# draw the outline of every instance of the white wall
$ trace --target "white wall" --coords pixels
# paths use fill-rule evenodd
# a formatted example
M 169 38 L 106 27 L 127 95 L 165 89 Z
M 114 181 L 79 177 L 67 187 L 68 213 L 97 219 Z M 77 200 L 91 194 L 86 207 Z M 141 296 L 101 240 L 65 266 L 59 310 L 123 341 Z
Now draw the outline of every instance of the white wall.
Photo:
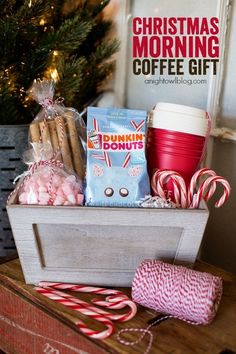
M 219 119 L 222 126 L 228 127 L 236 130 L 236 1 L 234 0 L 231 3 L 231 14 L 228 28 L 228 32 L 227 54 L 225 60 L 225 71 L 223 83 L 223 87 L 221 101 L 221 110 L 219 113 Z

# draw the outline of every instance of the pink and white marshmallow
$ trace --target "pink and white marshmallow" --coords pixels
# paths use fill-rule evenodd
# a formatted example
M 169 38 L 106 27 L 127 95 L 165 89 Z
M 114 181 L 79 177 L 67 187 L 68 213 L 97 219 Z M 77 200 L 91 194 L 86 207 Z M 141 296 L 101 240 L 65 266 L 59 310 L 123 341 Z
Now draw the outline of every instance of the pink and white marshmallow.
M 58 206 L 61 205 L 83 205 L 84 197 L 82 193 L 82 186 L 80 181 L 73 175 L 64 175 L 59 171 L 55 170 L 51 171 L 48 167 L 42 169 L 31 176 L 23 182 L 22 187 L 19 194 L 19 204 L 27 204 L 50 205 Z

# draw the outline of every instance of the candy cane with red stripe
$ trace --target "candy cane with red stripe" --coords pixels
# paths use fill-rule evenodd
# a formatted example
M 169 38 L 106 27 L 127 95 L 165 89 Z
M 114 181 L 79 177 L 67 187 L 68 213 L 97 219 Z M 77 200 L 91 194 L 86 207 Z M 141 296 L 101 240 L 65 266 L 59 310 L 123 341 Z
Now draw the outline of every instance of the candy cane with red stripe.
M 122 167 L 125 168 L 127 167 L 130 161 L 131 157 L 131 153 L 129 152 L 128 152 L 125 157 L 124 163 L 123 163 Z
M 113 333 L 114 329 L 113 323 L 107 318 L 100 314 L 96 312 L 91 310 L 89 307 L 85 307 L 80 304 L 76 303 L 70 299 L 66 299 L 66 297 L 62 296 L 61 292 L 54 290 L 51 288 L 46 288 L 36 287 L 35 290 L 46 297 L 50 299 L 60 303 L 65 306 L 69 307 L 77 311 L 98 321 L 102 323 L 107 327 L 106 330 L 100 331 L 96 331 L 88 328 L 82 320 L 78 320 L 77 324 L 79 328 L 83 333 L 92 338 L 97 339 L 104 339 L 108 337 Z
M 94 159 L 105 160 L 103 153 L 102 155 L 95 154 L 92 154 L 92 156 Z
M 151 185 L 154 195 L 158 196 L 165 200 L 167 199 L 166 192 L 164 189 L 164 185 L 171 179 L 174 189 L 174 195 L 176 203 L 181 205 L 182 208 L 199 208 L 200 203 L 203 198 L 207 202 L 211 198 L 215 192 L 217 183 L 221 183 L 224 188 L 224 192 L 221 198 L 215 205 L 218 208 L 223 205 L 228 198 L 230 193 L 230 185 L 223 177 L 219 176 L 212 170 L 205 168 L 196 172 L 193 176 L 191 180 L 189 189 L 187 189 L 185 183 L 183 179 L 177 172 L 169 170 L 157 170 L 154 174 L 151 181 Z M 206 175 L 210 176 L 202 182 L 199 187 L 196 185 L 199 178 Z M 194 192 L 197 187 L 197 191 L 194 195 Z
M 42 281 L 38 283 L 38 286 L 43 287 L 52 287 L 59 290 L 67 290 L 79 292 L 96 294 L 103 295 L 119 295 L 123 294 L 121 291 L 113 289 L 102 288 L 100 287 L 95 287 L 84 285 L 80 285 L 68 283 L 52 282 Z
M 104 151 L 104 153 L 105 161 L 108 167 L 112 167 L 112 165 L 110 157 L 108 152 Z
M 96 132 L 99 132 L 99 127 L 98 122 L 96 118 L 93 118 L 93 127 Z
M 138 125 L 135 121 L 131 120 L 130 122 L 133 127 L 134 127 L 137 132 L 139 132 L 144 125 L 145 124 L 145 120 L 142 120 Z
M 121 322 L 127 321 L 135 316 L 136 312 L 137 312 L 137 308 L 134 302 L 129 299 L 125 294 L 121 295 L 111 295 L 107 297 L 106 297 L 105 301 L 96 298 L 91 300 L 95 305 L 97 305 L 105 307 L 113 310 L 117 309 L 121 309 L 125 307 L 126 306 L 130 307 L 130 309 L 128 313 L 118 316 L 122 316 L 118 319 Z M 110 316 L 107 318 L 113 319 L 115 319 Z
M 38 292 L 47 297 L 84 314 L 101 322 L 107 326 L 107 330 L 102 332 L 94 331 L 90 329 L 80 320 L 76 322 L 82 332 L 93 338 L 104 339 L 112 333 L 111 330 L 110 322 L 105 321 L 104 318 L 108 320 L 113 320 L 121 322 L 127 321 L 134 317 L 137 311 L 137 308 L 134 302 L 129 299 L 125 294 L 118 290 L 94 287 L 86 286 L 82 285 L 66 284 L 55 282 L 40 282 L 36 288 L 35 288 Z M 61 291 L 59 290 L 66 290 L 103 295 L 108 295 L 104 301 L 97 299 L 92 299 L 93 304 L 94 304 L 112 309 L 121 309 L 127 306 L 130 308 L 128 312 L 124 314 L 116 314 L 110 313 L 102 309 L 96 307 L 86 302 Z
M 174 171 L 170 170 L 157 170 L 154 174 L 151 183 L 152 188 L 155 194 L 156 195 L 160 196 L 162 199 L 166 200 L 167 198 L 166 193 L 164 189 L 164 185 L 170 180 L 172 181 L 174 189 L 174 195 L 176 204 L 181 206 L 183 208 L 187 208 L 188 204 L 187 192 L 186 185 L 184 180 L 180 174 Z
M 107 166 L 108 167 L 112 167 L 112 165 L 110 157 L 108 153 L 109 152 L 104 151 L 103 154 L 92 154 L 92 157 L 95 159 L 97 159 L 105 161 L 105 162 Z
M 209 200 L 209 195 L 213 196 L 213 193 L 208 189 L 212 187 L 215 192 L 215 188 L 214 183 L 216 182 L 222 184 L 224 188 L 224 191 L 220 199 L 215 203 L 215 207 L 219 208 L 223 205 L 225 201 L 229 198 L 230 191 L 231 189 L 229 184 L 223 177 L 219 176 L 213 176 L 208 178 L 207 178 L 201 186 L 196 194 L 194 199 L 190 207 L 193 208 L 198 208 L 202 199 L 208 198 Z
M 77 285 L 68 283 L 48 282 L 41 282 L 37 285 L 43 288 L 47 287 L 53 288 L 59 290 L 68 290 L 78 292 L 88 293 L 100 295 L 108 295 L 104 302 L 100 299 L 95 299 L 97 298 L 91 300 L 94 304 L 105 307 L 113 309 L 121 309 L 126 306 L 130 306 L 130 311 L 126 314 L 122 314 L 119 321 L 126 321 L 133 317 L 137 313 L 137 308 L 135 304 L 122 292 L 118 290 L 97 287 L 93 287 L 84 285 Z M 70 296 L 67 293 L 66 296 Z
M 207 168 L 203 168 L 196 172 L 195 173 L 192 177 L 190 183 L 188 195 L 188 202 L 189 206 L 192 204 L 195 198 L 195 190 L 197 190 L 197 188 L 201 188 L 201 185 L 198 185 L 198 182 L 200 178 L 207 175 L 208 176 L 216 176 L 216 173 L 212 170 Z M 208 192 L 205 197 L 206 202 L 207 201 L 211 198 L 215 191 L 216 187 L 216 183 L 214 182 Z M 204 183 L 204 182 L 205 181 L 201 182 Z
M 92 312 L 100 314 L 107 318 L 107 319 L 116 321 L 123 322 L 127 321 L 134 317 L 137 311 L 136 305 L 124 294 L 121 296 L 113 295 L 105 299 L 108 301 L 101 301 L 97 299 L 93 299 L 92 302 L 95 304 L 113 309 L 121 309 L 127 306 L 131 309 L 127 313 L 121 314 L 116 314 L 110 313 L 92 305 L 80 299 L 66 293 L 62 292 L 58 290 L 53 290 L 54 294 L 64 298 L 67 300 L 80 305 L 86 309 L 90 310 Z M 46 287 L 46 289 L 51 289 L 50 287 Z

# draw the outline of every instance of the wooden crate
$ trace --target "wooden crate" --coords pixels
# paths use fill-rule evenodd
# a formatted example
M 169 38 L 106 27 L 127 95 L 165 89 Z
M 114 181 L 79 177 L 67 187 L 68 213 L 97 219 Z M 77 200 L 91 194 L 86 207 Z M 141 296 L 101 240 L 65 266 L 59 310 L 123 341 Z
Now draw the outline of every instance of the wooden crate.
M 135 270 L 143 259 L 160 259 L 179 264 L 193 265 L 197 255 L 206 225 L 209 213 L 206 207 L 198 210 L 164 209 L 122 208 L 77 207 L 61 206 L 57 207 L 45 206 L 24 206 L 14 204 L 15 199 L 13 195 L 11 202 L 7 208 L 15 241 L 26 281 L 29 284 L 34 284 L 42 280 L 78 283 L 111 286 L 130 286 L 134 275 Z

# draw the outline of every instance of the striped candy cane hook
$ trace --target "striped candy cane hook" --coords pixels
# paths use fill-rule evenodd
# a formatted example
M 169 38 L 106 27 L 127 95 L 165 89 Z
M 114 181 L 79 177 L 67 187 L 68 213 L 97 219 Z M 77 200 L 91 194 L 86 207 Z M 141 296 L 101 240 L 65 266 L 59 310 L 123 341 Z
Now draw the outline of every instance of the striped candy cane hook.
M 131 154 L 132 153 L 128 152 L 125 157 L 124 162 L 122 166 L 124 168 L 128 167 L 128 165 L 131 159 Z
M 195 197 L 191 206 L 193 208 L 198 208 L 202 199 L 206 199 L 207 197 L 209 200 L 209 195 L 213 196 L 213 192 L 208 189 L 212 188 L 214 192 L 216 190 L 214 183 L 219 183 L 223 185 L 224 189 L 224 191 L 220 199 L 215 203 L 215 207 L 218 208 L 222 206 L 229 197 L 231 188 L 229 184 L 223 177 L 219 176 L 213 176 L 208 178 L 207 178 L 201 186 L 195 196 Z
M 172 181 L 174 189 L 174 195 L 176 204 L 182 207 L 183 208 L 187 208 L 187 192 L 186 185 L 183 178 L 182 178 L 180 174 L 175 171 L 169 170 L 157 170 L 154 174 L 151 181 L 151 185 L 152 189 L 154 192 L 154 194 L 160 196 L 162 199 L 167 200 L 167 198 L 164 186 L 170 180 Z
M 68 290 L 78 292 L 88 293 L 104 295 L 118 295 L 123 294 L 121 291 L 113 289 L 109 289 L 105 288 L 88 286 L 84 285 L 80 285 L 68 283 L 52 282 L 41 281 L 38 284 L 39 287 L 51 287 L 60 290 Z
M 123 293 L 119 291 L 111 289 L 92 287 L 78 285 L 57 283 L 47 282 L 40 282 L 39 286 L 43 288 L 46 287 L 46 288 L 50 287 L 59 290 L 68 290 L 78 292 L 84 292 L 103 295 L 108 295 L 104 302 L 99 299 L 92 299 L 91 302 L 97 305 L 105 307 L 112 309 L 121 309 L 127 306 L 131 309 L 125 314 L 114 315 L 95 307 L 92 308 L 89 304 L 77 298 L 75 298 L 68 294 L 61 292 L 60 295 L 71 299 L 77 303 L 83 304 L 87 307 L 90 306 L 91 310 L 93 310 L 104 315 L 109 319 L 113 320 L 117 320 L 121 322 L 127 321 L 135 316 L 137 309 L 136 305 Z
M 93 127 L 96 132 L 99 132 L 99 127 L 97 119 L 94 117 L 93 120 Z
M 164 185 L 171 179 L 173 184 L 175 201 L 183 208 L 199 208 L 200 203 L 203 198 L 207 202 L 214 194 L 216 190 L 217 183 L 221 183 L 224 188 L 224 192 L 219 201 L 214 206 L 218 208 L 221 207 L 228 198 L 230 193 L 230 186 L 228 182 L 221 176 L 217 176 L 214 171 L 206 168 L 203 168 L 195 173 L 190 181 L 190 185 L 188 190 L 183 179 L 180 174 L 175 171 L 167 170 L 158 170 L 154 173 L 151 181 L 151 185 L 154 195 L 158 196 L 164 200 L 168 199 L 167 198 L 166 193 Z M 198 184 L 198 180 L 204 176 L 208 176 L 199 186 Z
M 145 123 L 145 120 L 143 120 L 138 124 L 133 120 L 130 121 L 130 122 L 132 126 L 133 126 L 137 133 L 138 132 L 141 130 Z
M 81 332 L 92 338 L 97 339 L 104 339 L 108 337 L 113 333 L 114 329 L 113 323 L 106 317 L 90 309 L 90 307 L 85 307 L 78 303 L 76 303 L 69 298 L 68 298 L 62 293 L 58 291 L 51 288 L 46 288 L 36 287 L 35 290 L 46 297 L 72 309 L 92 318 L 95 319 L 105 325 L 106 330 L 100 331 L 93 330 L 87 327 L 83 321 L 78 320 L 77 324 Z
M 99 306 L 102 306 L 113 310 L 117 309 L 121 309 L 127 306 L 131 309 L 125 314 L 119 315 L 119 322 L 124 322 L 129 320 L 133 318 L 137 312 L 137 308 L 134 302 L 129 299 L 125 294 L 120 294 L 122 295 L 113 295 L 106 297 L 105 301 L 101 301 L 100 299 L 96 299 L 96 298 L 91 300 L 92 302 L 93 303 Z M 108 318 L 112 319 L 110 316 Z
M 101 160 L 106 162 L 107 167 L 112 167 L 112 163 L 108 152 L 104 151 L 103 154 L 92 154 L 92 157 L 95 159 Z
M 191 179 L 188 194 L 188 203 L 190 208 L 194 202 L 195 198 L 196 198 L 195 194 L 195 190 L 200 189 L 204 181 L 200 184 L 198 186 L 198 182 L 202 176 L 216 176 L 216 174 L 213 170 L 206 168 L 202 168 L 204 169 L 201 169 L 194 174 Z M 211 198 L 215 191 L 216 187 L 216 183 L 214 182 L 213 182 L 210 189 L 209 190 L 206 194 L 205 197 L 205 201 L 207 201 Z
M 74 309 L 80 312 L 106 324 L 104 321 L 101 321 L 101 316 L 111 321 L 112 320 L 116 321 L 123 322 L 127 321 L 134 317 L 137 311 L 137 308 L 134 302 L 129 299 L 125 294 L 118 290 L 94 287 L 79 285 L 58 283 L 54 282 L 40 282 L 36 290 L 42 294 L 50 298 Z M 108 295 L 104 302 L 99 299 L 93 299 L 91 300 L 93 304 L 108 308 L 113 310 L 117 309 L 121 309 L 127 306 L 129 307 L 129 312 L 122 314 L 116 314 L 110 313 L 102 309 L 96 307 L 86 302 L 61 291 L 59 290 L 69 290 L 71 291 L 88 293 L 104 295 Z M 82 328 L 85 329 L 85 325 L 83 322 Z M 103 339 L 104 332 L 100 338 Z M 48 290 L 44 293 L 43 289 Z M 50 291 L 53 295 L 48 294 Z M 86 334 L 90 335 L 88 331 Z M 105 338 L 107 335 L 105 331 Z M 79 327 L 81 330 L 81 325 Z M 77 308 L 74 306 L 77 305 Z

